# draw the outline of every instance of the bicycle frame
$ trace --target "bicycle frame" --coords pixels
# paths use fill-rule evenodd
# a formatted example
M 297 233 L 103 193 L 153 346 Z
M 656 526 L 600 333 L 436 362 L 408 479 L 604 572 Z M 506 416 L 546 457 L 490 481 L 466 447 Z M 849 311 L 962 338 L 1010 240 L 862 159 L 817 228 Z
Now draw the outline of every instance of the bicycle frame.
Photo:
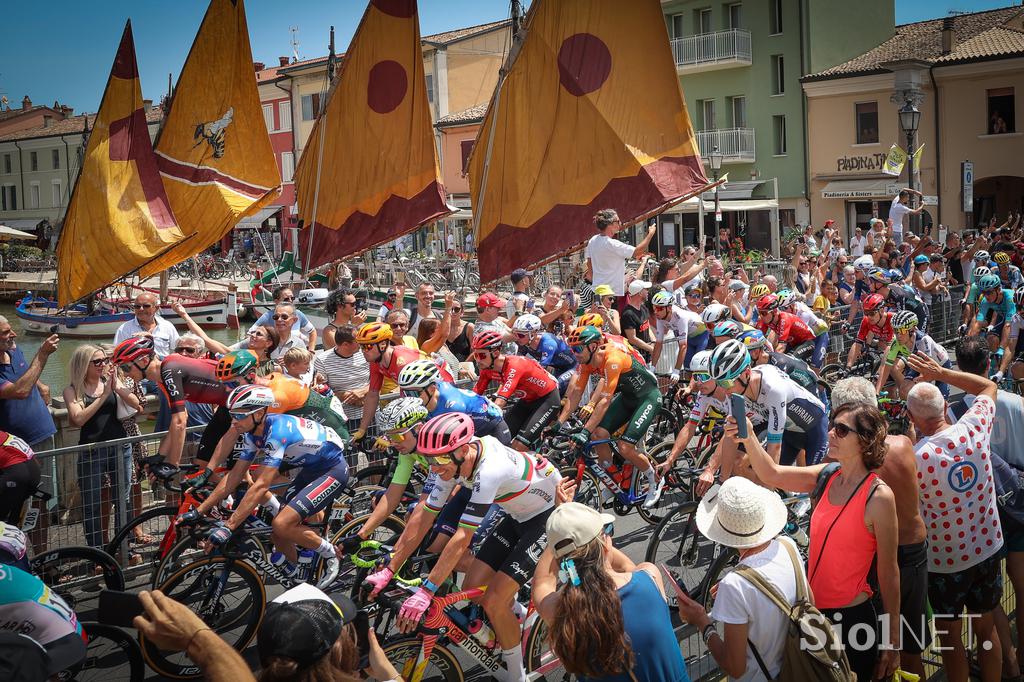
M 589 441 L 577 457 L 575 465 L 577 469 L 577 482 L 581 479 L 584 469 L 588 470 L 615 495 L 617 501 L 624 505 L 635 505 L 646 499 L 646 495 L 635 496 L 623 489 L 600 464 L 597 455 L 592 452 L 596 445 L 609 444 L 615 455 L 620 454 L 614 444 L 616 440 L 609 438 Z

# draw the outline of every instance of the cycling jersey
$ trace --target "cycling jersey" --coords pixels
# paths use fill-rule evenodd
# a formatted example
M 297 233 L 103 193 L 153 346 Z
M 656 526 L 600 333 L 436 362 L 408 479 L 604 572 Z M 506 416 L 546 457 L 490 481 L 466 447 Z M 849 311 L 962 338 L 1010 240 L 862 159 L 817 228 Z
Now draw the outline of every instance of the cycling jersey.
M 15 525 L 0 521 L 0 563 L 12 565 L 27 571 L 29 570 L 29 563 L 27 557 L 27 539 L 24 533 Z
M 80 638 L 84 648 L 88 641 L 87 636 L 74 611 L 63 598 L 54 592 L 39 578 L 14 566 L 0 565 L 0 630 L 9 631 L 26 635 L 45 647 L 49 644 L 70 635 Z
M 760 391 L 755 400 L 747 399 L 747 405 L 751 410 L 753 424 L 767 424 L 767 439 L 769 443 L 781 442 L 785 431 L 810 431 L 816 422 L 826 419 L 824 406 L 818 398 L 792 380 L 780 369 L 772 365 L 760 365 L 752 371 L 761 373 Z
M 370 376 L 369 387 L 371 391 L 379 392 L 387 378 L 397 381 L 398 376 L 404 366 L 414 361 L 422 359 L 431 359 L 437 364 L 440 370 L 441 379 L 450 382 L 454 382 L 454 378 L 447 363 L 443 359 L 430 357 L 416 349 L 405 346 L 392 346 L 392 353 L 389 365 L 385 367 L 379 362 L 370 363 Z
M 407 454 L 401 452 L 398 456 L 398 462 L 390 482 L 393 485 L 400 485 L 404 486 L 409 483 L 414 468 L 418 465 L 429 472 L 429 464 L 426 459 L 416 453 Z M 424 492 L 428 492 L 436 482 L 436 475 L 432 472 L 428 474 L 426 483 L 424 485 Z
M 802 302 L 794 302 L 793 309 L 795 315 L 811 330 L 816 338 L 829 331 L 829 325 L 815 314 L 812 309 Z
M 857 334 L 857 338 L 862 341 L 866 341 L 869 333 L 879 340 L 880 344 L 887 344 L 891 342 L 894 337 L 894 332 L 891 321 L 893 316 L 893 312 L 884 312 L 881 324 L 872 323 L 866 315 L 862 320 Z
M 333 430 L 311 420 L 289 415 L 267 414 L 263 434 L 245 433 L 244 445 L 238 459 L 251 463 L 259 453 L 265 453 L 260 465 L 287 470 L 299 468 L 315 471 L 323 471 L 332 468 L 342 460 L 344 452 L 344 443 Z
M 806 389 L 811 393 L 817 395 L 818 389 L 817 376 L 807 363 L 790 355 L 773 351 L 769 351 L 768 356 L 770 364 L 780 369 L 802 387 Z
M 722 400 L 699 392 L 689 416 L 689 421 L 696 423 L 700 423 L 705 417 L 716 422 L 724 419 L 730 412 L 730 407 L 728 399 Z
M 1024 352 L 1024 334 L 1021 334 L 1021 330 L 1024 329 L 1024 311 L 1019 311 L 1011 320 L 1011 325 L 1009 339 L 1015 358 Z
M 913 289 L 904 285 L 894 284 L 889 286 L 889 291 L 886 301 L 886 306 L 888 310 L 893 311 L 907 310 L 915 313 L 918 317 L 919 321 L 923 322 L 927 319 L 929 310 L 917 296 Z
M 29 460 L 33 458 L 34 454 L 31 448 L 25 441 L 18 437 L 4 431 L 0 430 L 0 470 Z
M 978 300 L 980 296 L 980 291 L 976 284 L 971 283 L 969 287 L 966 295 L 964 301 L 967 304 L 977 304 Z
M 1014 290 L 1024 285 L 1024 276 L 1019 268 L 1013 265 L 1009 265 L 1005 273 L 1000 269 L 995 272 L 1000 278 L 1002 287 L 1007 289 Z
M 1001 299 L 999 302 L 991 302 L 983 296 L 980 298 L 979 309 L 976 320 L 980 322 L 988 322 L 990 315 L 994 314 L 995 316 L 992 321 L 993 324 L 1000 324 L 1005 321 L 1013 318 L 1017 310 L 1013 300 L 1013 291 L 1006 289 L 1000 289 Z
M 300 381 L 279 372 L 268 374 L 269 387 L 274 394 L 276 404 L 268 409 L 270 413 L 281 413 L 309 419 L 332 429 L 343 439 L 348 439 L 347 419 L 342 402 L 332 395 L 326 397 Z
M 502 410 L 497 405 L 487 398 L 476 393 L 464 390 L 448 382 L 438 382 L 436 386 L 437 390 L 437 400 L 435 408 L 427 414 L 430 419 L 440 414 L 456 412 L 464 413 L 473 418 L 475 423 L 478 419 L 486 422 L 503 418 Z
M 609 334 L 605 333 L 605 339 L 606 345 L 610 345 L 630 355 L 641 363 L 646 365 L 647 361 L 636 348 L 633 347 L 625 337 L 619 335 Z
M 536 350 L 527 345 L 519 346 L 521 354 L 531 357 L 537 360 L 539 364 L 546 368 L 550 368 L 554 374 L 574 369 L 578 363 L 575 356 L 565 341 L 550 333 L 545 332 L 540 334 L 540 340 Z
M 577 383 L 578 387 L 584 388 L 592 375 L 602 372 L 605 382 L 605 393 L 609 395 L 618 392 L 627 394 L 633 397 L 645 396 L 653 390 L 658 391 L 658 382 L 642 361 L 612 345 L 606 344 L 596 352 L 603 353 L 603 361 L 599 366 L 581 365 Z
M 909 348 L 901 343 L 897 337 L 893 339 L 886 357 L 886 364 L 892 365 L 899 359 L 908 357 L 915 351 L 925 353 L 941 365 L 945 365 L 949 360 L 949 355 L 945 348 L 936 342 L 928 335 L 919 330 L 914 330 L 913 348 Z
M 161 360 L 161 382 L 160 387 L 166 397 L 172 413 L 180 413 L 185 411 L 185 402 L 224 406 L 232 387 L 216 378 L 217 360 L 192 358 L 177 354 L 172 354 Z
M 789 347 L 794 347 L 814 339 L 815 335 L 807 325 L 794 314 L 783 311 L 777 311 L 771 324 L 766 323 L 763 319 L 758 321 L 757 328 L 767 335 L 769 331 L 774 332 L 779 342 L 785 344 Z
M 701 335 L 708 330 L 700 315 L 692 311 L 673 305 L 671 309 L 671 313 L 667 319 L 656 318 L 655 337 L 657 341 L 662 342 L 668 331 L 672 330 L 676 338 L 685 339 Z
M 496 396 L 508 400 L 514 396 L 526 402 L 533 402 L 541 399 L 557 389 L 557 380 L 531 357 L 506 355 L 501 371 L 487 369 L 481 370 L 479 378 L 474 388 L 475 393 L 482 395 L 492 381 L 496 380 L 500 383 Z
M 276 404 L 268 410 L 273 413 L 286 413 L 304 406 L 311 390 L 309 386 L 294 378 L 279 372 L 273 372 L 267 376 L 268 386 L 274 394 Z

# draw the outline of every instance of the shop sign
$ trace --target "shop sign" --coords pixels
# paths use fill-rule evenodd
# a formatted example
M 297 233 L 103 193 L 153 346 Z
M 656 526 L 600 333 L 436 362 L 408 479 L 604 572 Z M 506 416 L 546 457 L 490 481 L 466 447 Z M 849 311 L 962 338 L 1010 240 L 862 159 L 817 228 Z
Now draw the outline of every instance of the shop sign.
M 849 172 L 875 170 L 881 170 L 884 166 L 885 161 L 887 157 L 887 153 L 875 153 L 875 154 L 859 156 L 847 156 L 841 157 L 836 160 L 836 172 Z

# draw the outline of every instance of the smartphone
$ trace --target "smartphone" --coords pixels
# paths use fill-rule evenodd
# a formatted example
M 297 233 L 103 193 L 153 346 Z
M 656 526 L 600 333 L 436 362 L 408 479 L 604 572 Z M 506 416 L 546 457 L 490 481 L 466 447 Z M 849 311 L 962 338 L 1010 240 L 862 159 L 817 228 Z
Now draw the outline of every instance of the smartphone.
M 693 597 L 691 592 L 687 587 L 681 577 L 677 577 L 671 573 L 665 564 L 663 563 L 659 564 L 659 566 L 664 576 L 670 580 L 674 581 L 681 591 L 688 597 L 692 599 Z
M 395 284 L 405 284 L 406 280 L 406 272 L 403 270 L 398 270 L 395 274 Z
M 739 438 L 748 438 L 745 401 L 744 396 L 737 394 L 731 394 L 730 399 L 731 415 L 736 419 L 738 426 L 738 432 L 737 434 Z
M 369 655 L 370 651 L 369 630 L 369 616 L 367 612 L 361 609 L 357 613 L 356 617 L 353 621 L 356 633 L 357 649 L 359 657 L 358 669 L 363 670 L 369 667 Z
M 112 590 L 102 590 L 99 595 L 97 619 L 99 623 L 121 627 L 134 627 L 133 622 L 134 617 L 143 614 L 144 610 L 138 595 L 139 594 Z
M 51 325 L 49 328 L 49 333 L 52 334 L 57 334 L 59 330 L 59 325 Z

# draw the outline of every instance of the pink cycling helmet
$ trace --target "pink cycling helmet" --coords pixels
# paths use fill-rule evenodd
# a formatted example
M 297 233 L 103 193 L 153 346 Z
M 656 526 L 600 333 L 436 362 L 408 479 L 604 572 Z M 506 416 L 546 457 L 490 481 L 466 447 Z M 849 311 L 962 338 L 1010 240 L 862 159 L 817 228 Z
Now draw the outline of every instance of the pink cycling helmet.
M 420 429 L 417 440 L 417 452 L 422 455 L 427 456 L 447 455 L 472 440 L 475 430 L 472 419 L 464 413 L 454 412 L 436 416 L 425 423 Z

